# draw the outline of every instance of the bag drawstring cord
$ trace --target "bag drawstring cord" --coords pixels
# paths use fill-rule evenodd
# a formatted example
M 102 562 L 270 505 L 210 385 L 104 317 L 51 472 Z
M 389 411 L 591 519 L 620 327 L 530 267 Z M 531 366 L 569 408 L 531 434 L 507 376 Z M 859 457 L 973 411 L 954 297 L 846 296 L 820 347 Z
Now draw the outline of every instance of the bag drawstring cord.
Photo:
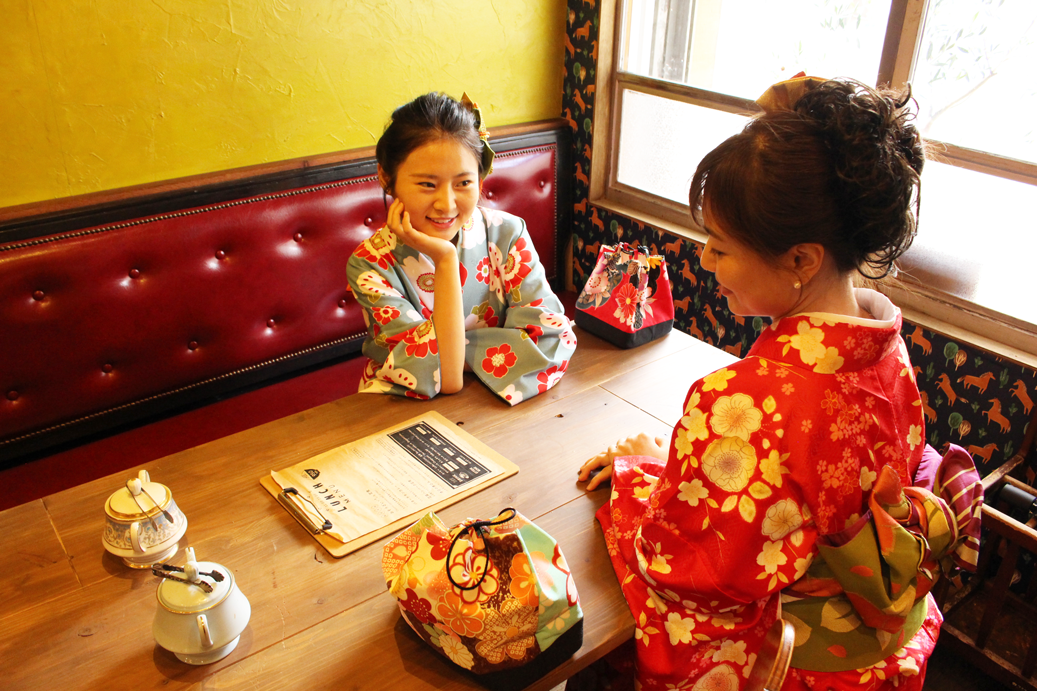
M 483 528 L 504 524 L 513 519 L 517 513 L 514 508 L 509 507 L 502 510 L 496 519 L 485 521 L 475 521 L 459 532 L 452 540 L 447 555 L 447 575 L 450 582 L 454 587 L 464 591 L 474 590 L 480 587 L 485 579 L 488 570 L 489 560 L 488 550 L 483 539 Z M 451 572 L 451 557 L 455 544 L 461 537 L 473 533 L 483 544 L 482 550 L 486 564 L 477 582 L 473 585 L 463 586 L 456 582 Z M 507 512 L 512 512 L 505 518 L 500 518 Z

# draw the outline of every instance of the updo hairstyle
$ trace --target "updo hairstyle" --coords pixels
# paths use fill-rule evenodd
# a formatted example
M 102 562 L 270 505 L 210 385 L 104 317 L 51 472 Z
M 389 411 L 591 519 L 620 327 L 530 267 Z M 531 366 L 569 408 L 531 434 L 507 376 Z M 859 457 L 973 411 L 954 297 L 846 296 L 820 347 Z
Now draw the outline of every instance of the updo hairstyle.
M 445 94 L 431 91 L 398 108 L 392 114 L 390 122 L 377 143 L 375 157 L 388 179 L 387 191 L 391 192 L 394 188 L 399 167 L 414 150 L 428 143 L 443 137 L 450 137 L 470 150 L 478 163 L 480 181 L 486 176 L 482 156 L 483 145 L 477 129 L 475 115 L 460 102 Z
M 704 204 L 723 229 L 764 257 L 778 257 L 799 243 L 819 243 L 833 257 L 840 273 L 855 269 L 867 278 L 881 278 L 891 271 L 894 263 L 910 246 L 915 235 L 920 197 L 920 175 L 924 162 L 924 146 L 907 106 L 911 94 L 880 91 L 851 80 L 829 80 L 803 94 L 788 110 L 777 110 L 754 117 L 740 133 L 724 141 L 700 162 L 690 187 L 690 205 L 694 219 L 701 225 Z

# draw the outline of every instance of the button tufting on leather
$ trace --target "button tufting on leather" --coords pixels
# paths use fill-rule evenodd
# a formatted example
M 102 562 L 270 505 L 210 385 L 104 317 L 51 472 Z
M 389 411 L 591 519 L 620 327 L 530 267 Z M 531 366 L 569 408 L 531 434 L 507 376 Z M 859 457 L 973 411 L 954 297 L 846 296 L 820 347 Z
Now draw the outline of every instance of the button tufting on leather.
M 141 273 L 138 269 L 134 268 L 129 271 L 129 276 L 131 279 L 135 279 L 139 278 Z
M 365 218 L 364 223 L 366 226 L 370 226 L 373 222 L 373 218 L 372 217 L 369 217 Z
M 539 182 L 539 186 L 542 190 L 545 187 L 546 183 L 544 180 L 540 180 Z
M 347 307 L 348 303 L 346 299 L 340 299 L 338 303 L 338 305 L 341 309 L 345 309 Z
M 37 290 L 31 295 L 35 301 L 42 301 L 45 296 L 44 292 L 41 290 Z
M 112 372 L 113 371 L 113 367 L 110 363 L 106 363 L 101 368 L 104 373 L 108 374 Z
M 293 239 L 297 242 L 301 242 L 303 238 L 302 232 L 298 232 L 294 234 Z
M 267 327 L 271 329 L 275 327 L 276 323 L 275 319 L 272 318 L 267 321 Z
M 15 390 L 12 390 L 7 392 L 6 396 L 7 400 L 12 401 L 16 401 L 19 397 L 19 392 Z
M 492 199 L 494 196 L 494 192 L 491 190 L 487 190 L 486 193 L 486 197 Z
M 221 249 L 222 250 L 217 250 L 215 254 L 216 259 L 223 261 L 227 256 L 225 251 Z
M 188 344 L 188 346 L 189 350 L 193 351 L 197 349 L 199 345 L 197 341 L 191 340 Z

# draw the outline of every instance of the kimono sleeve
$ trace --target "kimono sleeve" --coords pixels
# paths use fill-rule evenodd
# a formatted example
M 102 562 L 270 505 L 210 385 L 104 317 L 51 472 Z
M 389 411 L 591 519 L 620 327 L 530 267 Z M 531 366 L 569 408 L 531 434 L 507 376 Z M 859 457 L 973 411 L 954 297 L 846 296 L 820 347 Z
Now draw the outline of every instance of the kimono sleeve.
M 560 380 L 576 347 L 575 333 L 560 301 L 551 289 L 524 222 L 518 217 L 487 211 L 488 256 L 486 268 L 480 267 L 489 282 L 490 292 L 503 306 L 504 318 L 502 326 L 467 330 L 466 360 L 468 365 L 488 387 L 512 405 L 550 389 Z
M 369 333 L 362 350 L 372 361 L 361 383 L 361 392 L 389 393 L 420 398 L 431 398 L 440 391 L 440 365 L 437 342 L 430 313 L 422 307 L 419 299 L 408 295 L 409 291 L 395 269 L 396 261 L 392 251 L 395 247 L 395 237 L 385 227 L 359 246 L 347 263 L 347 276 L 351 290 L 362 310 Z
M 686 400 L 684 414 L 674 430 L 668 462 L 658 477 L 637 465 L 637 459 L 619 459 L 614 469 L 611 514 L 614 524 L 632 521 L 634 525 L 613 525 L 617 535 L 633 527 L 630 539 L 619 541 L 620 550 L 631 572 L 639 575 L 649 587 L 715 612 L 760 601 L 798 579 L 809 566 L 816 537 L 809 509 L 787 467 L 788 456 L 779 440 L 794 431 L 785 427 L 790 411 L 781 411 L 754 370 L 754 362 L 744 360 L 729 368 L 720 369 L 695 383 Z

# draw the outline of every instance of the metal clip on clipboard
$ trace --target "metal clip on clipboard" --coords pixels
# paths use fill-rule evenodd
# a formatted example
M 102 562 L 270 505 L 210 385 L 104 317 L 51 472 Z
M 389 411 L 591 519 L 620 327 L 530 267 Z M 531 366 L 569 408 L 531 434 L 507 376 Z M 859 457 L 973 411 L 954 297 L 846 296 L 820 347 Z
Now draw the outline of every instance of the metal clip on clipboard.
M 276 495 L 277 501 L 305 528 L 313 535 L 323 534 L 333 527 L 331 522 L 324 517 L 313 503 L 298 493 L 294 487 L 286 487 Z M 307 502 L 312 508 L 314 513 L 324 521 L 322 525 L 316 524 L 306 513 L 298 502 Z

